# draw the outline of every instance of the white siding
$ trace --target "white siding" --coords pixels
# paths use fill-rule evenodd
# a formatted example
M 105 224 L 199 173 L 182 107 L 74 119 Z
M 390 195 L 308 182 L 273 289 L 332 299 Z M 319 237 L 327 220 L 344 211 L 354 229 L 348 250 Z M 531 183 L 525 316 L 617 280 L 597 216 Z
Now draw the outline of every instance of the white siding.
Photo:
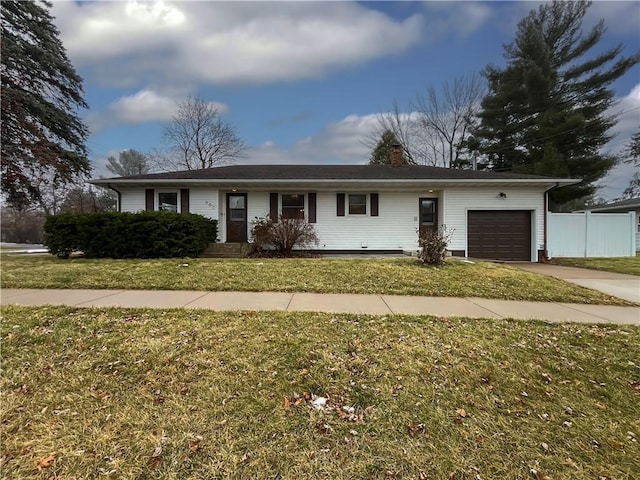
M 349 191 L 344 193 L 379 193 L 379 216 L 371 217 L 370 196 L 367 194 L 367 215 L 348 215 L 348 204 L 344 216 L 337 217 L 337 192 L 317 192 L 317 220 L 316 229 L 320 240 L 319 249 L 336 250 L 398 250 L 413 251 L 417 250 L 419 205 L 419 197 L 434 197 L 434 194 L 379 192 L 372 190 L 368 192 Z
M 441 219 L 442 224 L 446 225 L 447 229 L 453 232 L 449 246 L 449 250 L 464 250 L 466 256 L 467 248 L 467 211 L 472 210 L 527 210 L 532 211 L 532 233 L 533 239 L 531 257 L 532 262 L 537 260 L 537 250 L 544 250 L 544 190 L 537 188 L 505 188 L 499 187 L 475 188 L 448 188 L 444 195 L 444 214 Z M 500 198 L 499 192 L 506 194 L 506 198 Z
M 219 214 L 218 190 L 210 188 L 201 187 L 199 188 L 190 188 L 189 209 L 190 213 L 199 214 L 212 219 L 218 220 Z
M 413 251 L 417 250 L 419 210 L 419 198 L 439 198 L 438 223 L 453 231 L 449 249 L 467 251 L 467 210 L 532 210 L 532 226 L 533 238 L 531 260 L 537 260 L 536 250 L 542 250 L 544 238 L 544 190 L 539 188 L 514 188 L 488 187 L 484 188 L 449 188 L 442 191 L 384 192 L 372 188 L 365 191 L 340 191 L 340 193 L 367 193 L 367 215 L 349 215 L 347 206 L 345 216 L 338 217 L 336 210 L 337 191 L 317 191 L 317 221 L 315 225 L 320 241 L 317 249 L 330 250 L 398 250 Z M 210 188 L 199 187 L 190 189 L 190 211 L 218 220 L 219 241 L 226 242 L 226 190 L 217 190 Z M 263 217 L 269 214 L 269 191 L 252 191 L 247 193 L 248 236 L 250 235 L 251 223 L 255 217 Z M 144 188 L 122 189 L 122 211 L 144 211 L 145 203 Z M 379 216 L 371 217 L 370 193 L 379 193 Z M 308 195 L 305 199 L 305 211 L 308 212 Z M 506 198 L 499 198 L 499 192 L 505 192 Z
M 120 198 L 121 200 L 120 210 L 123 212 L 137 212 L 145 210 L 145 188 L 120 188 L 121 196 Z

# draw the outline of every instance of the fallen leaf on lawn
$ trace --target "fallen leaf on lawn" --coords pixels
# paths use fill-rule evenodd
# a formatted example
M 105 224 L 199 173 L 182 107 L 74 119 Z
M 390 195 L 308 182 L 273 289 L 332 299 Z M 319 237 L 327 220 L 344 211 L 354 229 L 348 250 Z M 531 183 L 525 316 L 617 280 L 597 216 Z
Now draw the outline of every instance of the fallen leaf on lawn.
M 42 469 L 50 467 L 52 463 L 56 460 L 57 454 L 57 452 L 53 452 L 48 455 L 48 456 L 41 459 L 36 462 L 36 466 L 39 471 L 43 470 Z
M 417 434 L 421 434 L 426 432 L 425 424 L 421 423 L 418 424 L 410 423 L 407 426 L 408 433 L 414 438 Z
M 622 443 L 614 439 L 609 439 L 608 442 L 611 446 L 612 447 L 618 450 L 623 450 L 623 446 Z
M 319 433 L 327 435 L 331 433 L 332 429 L 328 424 L 320 422 L 316 424 L 317 429 Z
M 467 415 L 465 410 L 461 408 L 459 409 L 457 409 L 456 412 L 459 416 L 464 418 Z
M 154 470 L 158 468 L 161 465 L 162 461 L 161 457 L 157 456 L 159 457 L 152 457 L 149 463 L 149 466 L 150 470 Z
M 291 403 L 291 402 L 288 397 L 284 397 L 284 409 L 286 410 L 290 407 Z
M 202 437 L 199 436 L 195 438 L 195 439 L 191 441 L 189 449 L 190 449 L 190 452 L 195 453 L 200 450 L 200 442 L 202 441 Z
M 158 468 L 162 462 L 162 460 L 160 456 L 163 449 L 159 446 L 154 449 L 149 464 L 149 469 L 154 470 Z

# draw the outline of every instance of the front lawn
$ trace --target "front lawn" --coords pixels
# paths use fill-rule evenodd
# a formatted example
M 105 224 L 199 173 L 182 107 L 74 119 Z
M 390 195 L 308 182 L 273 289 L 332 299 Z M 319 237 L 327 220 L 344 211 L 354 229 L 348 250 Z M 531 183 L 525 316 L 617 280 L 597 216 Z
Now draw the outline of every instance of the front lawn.
M 3 307 L 1 328 L 2 354 L 0 413 L 2 425 L 0 466 L 3 478 L 39 479 L 106 478 L 200 479 L 205 478 L 305 478 L 544 479 L 633 479 L 640 473 L 640 335 L 638 327 L 542 323 L 533 321 L 447 319 L 400 316 L 381 317 L 303 313 L 239 312 Z
M 566 266 L 586 268 L 624 274 L 640 276 L 640 254 L 633 257 L 596 258 L 554 258 L 552 262 L 556 264 Z
M 265 291 L 411 295 L 445 297 L 474 297 L 515 300 L 629 305 L 629 302 L 550 277 L 527 272 L 504 265 L 481 262 L 473 263 L 451 260 L 443 268 L 424 267 L 415 259 L 378 260 L 374 259 L 165 259 L 143 260 L 98 260 L 80 259 L 62 260 L 50 256 L 46 257 L 3 257 L 1 277 L 3 288 L 151 289 L 160 290 L 245 291 Z

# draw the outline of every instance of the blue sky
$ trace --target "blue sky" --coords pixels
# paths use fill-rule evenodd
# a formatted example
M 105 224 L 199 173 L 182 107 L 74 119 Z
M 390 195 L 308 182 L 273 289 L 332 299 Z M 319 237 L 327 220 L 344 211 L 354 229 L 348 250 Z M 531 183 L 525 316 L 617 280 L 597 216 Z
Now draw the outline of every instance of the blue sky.
M 71 61 L 84 79 L 85 97 L 91 108 L 83 115 L 92 132 L 88 142 L 95 176 L 105 175 L 105 158 L 129 147 L 145 152 L 162 147 L 162 128 L 175 112 L 176 104 L 190 95 L 198 95 L 218 106 L 224 119 L 234 124 L 249 147 L 244 163 L 367 163 L 370 150 L 363 143 L 376 126 L 376 115 L 388 111 L 395 100 L 403 108 L 428 86 L 480 71 L 488 64 L 503 65 L 503 44 L 512 41 L 518 21 L 539 2 L 359 2 L 99 2 L 54 2 L 52 12 Z M 636 2 L 594 2 L 583 25 L 587 28 L 603 17 L 608 28 L 602 48 L 624 43 L 626 56 L 640 50 L 640 4 Z M 640 125 L 640 67 L 636 67 L 613 85 L 619 102 L 614 111 L 623 113 L 608 151 L 617 152 Z M 600 195 L 607 199 L 617 198 L 627 185 L 633 166 L 616 167 L 601 183 Z

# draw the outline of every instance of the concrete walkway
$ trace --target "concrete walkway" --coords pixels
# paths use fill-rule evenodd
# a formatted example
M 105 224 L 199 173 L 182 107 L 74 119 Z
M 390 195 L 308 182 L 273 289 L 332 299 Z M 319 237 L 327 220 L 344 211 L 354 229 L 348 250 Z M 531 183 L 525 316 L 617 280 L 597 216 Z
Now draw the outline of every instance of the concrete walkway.
M 432 315 L 445 317 L 456 316 L 475 318 L 501 318 L 536 319 L 554 322 L 568 321 L 590 323 L 607 323 L 640 325 L 640 307 L 633 307 L 496 300 L 476 298 L 421 297 L 386 295 L 321 294 L 309 293 L 253 292 L 154 291 L 132 290 L 65 290 L 3 289 L 0 293 L 0 304 L 39 305 L 69 305 L 79 307 L 103 307 L 198 308 L 216 310 L 252 310 L 309 311 L 340 313 Z
M 555 277 L 574 284 L 593 289 L 636 303 L 640 303 L 640 277 L 636 276 L 583 268 L 579 268 L 538 263 L 518 263 L 510 263 L 511 265 L 531 272 Z

